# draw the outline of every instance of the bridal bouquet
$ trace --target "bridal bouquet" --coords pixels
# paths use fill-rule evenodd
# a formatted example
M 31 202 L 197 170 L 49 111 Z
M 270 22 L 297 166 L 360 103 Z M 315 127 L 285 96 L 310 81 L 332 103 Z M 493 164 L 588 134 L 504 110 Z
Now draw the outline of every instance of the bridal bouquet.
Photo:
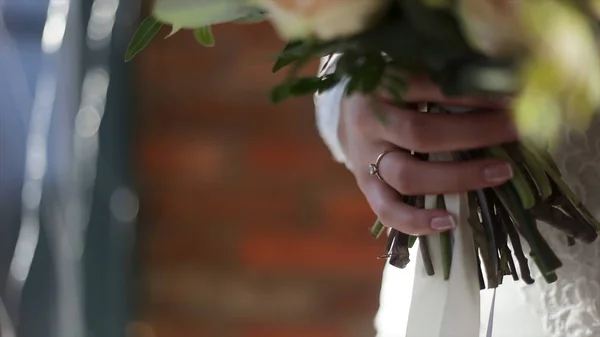
M 448 96 L 477 94 L 511 96 L 514 121 L 522 135 L 522 141 L 495 147 L 450 154 L 454 161 L 490 156 L 502 157 L 512 164 L 515 174 L 513 179 L 501 187 L 469 192 L 466 199 L 473 246 L 477 249 L 480 288 L 496 288 L 506 276 L 533 283 L 527 261 L 529 256 L 549 283 L 557 279 L 555 271 L 563 265 L 538 230 L 536 219 L 562 230 L 570 243 L 588 244 L 597 239 L 600 225 L 563 181 L 550 155 L 562 124 L 584 129 L 600 106 L 600 0 L 273 0 L 156 0 L 152 15 L 144 21 L 132 40 L 125 59 L 130 60 L 147 45 L 164 25 L 171 25 L 173 34 L 183 29 L 191 29 L 198 42 L 211 47 L 215 42 L 210 26 L 225 23 L 252 23 L 266 20 L 271 22 L 282 39 L 290 42 L 274 61 L 273 72 L 290 69 L 286 81 L 272 90 L 271 97 L 275 103 L 292 96 L 310 95 L 324 91 L 347 79 L 347 93 L 384 91 L 401 104 L 407 76 L 417 73 L 429 75 Z M 450 278 L 452 257 L 456 242 L 452 232 L 442 234 L 435 251 L 442 256 L 434 256 L 427 237 L 416 238 L 392 229 L 385 255 L 394 266 L 402 268 L 409 262 L 408 248 L 417 240 L 427 274 L 442 273 L 445 279 Z M 309 61 L 333 54 L 340 54 L 334 73 L 311 77 L 297 77 L 298 70 Z M 406 196 L 404 201 L 418 207 L 426 207 L 426 196 Z M 371 233 L 377 237 L 386 226 L 376 221 Z M 452 113 L 442 107 L 434 107 L 435 111 L 427 110 L 422 113 Z M 442 260 L 442 270 L 434 270 L 432 259 Z M 520 239 L 528 243 L 531 252 L 525 253 Z M 441 196 L 433 207 L 446 207 Z M 413 153 L 423 160 L 429 160 L 428 154 Z

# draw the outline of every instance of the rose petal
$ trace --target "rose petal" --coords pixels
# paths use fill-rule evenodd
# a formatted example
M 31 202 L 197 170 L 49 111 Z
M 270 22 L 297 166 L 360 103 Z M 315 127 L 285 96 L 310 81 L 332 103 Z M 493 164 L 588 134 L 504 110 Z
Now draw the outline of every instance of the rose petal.
M 229 22 L 235 20 L 245 17 L 253 11 L 254 7 L 246 0 L 156 0 L 153 10 L 153 15 L 159 20 L 167 24 L 171 24 L 178 29 L 185 28 L 198 28 L 210 25 Z

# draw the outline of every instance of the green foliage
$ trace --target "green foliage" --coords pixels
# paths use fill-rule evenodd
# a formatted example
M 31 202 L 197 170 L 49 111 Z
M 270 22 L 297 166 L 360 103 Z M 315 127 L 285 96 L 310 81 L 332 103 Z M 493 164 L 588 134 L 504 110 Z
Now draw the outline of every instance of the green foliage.
M 198 43 L 206 47 L 211 47 L 215 45 L 215 40 L 214 35 L 213 35 L 211 26 L 207 26 L 195 29 L 193 33 L 195 38 Z
M 293 97 L 304 96 L 313 94 L 327 90 L 335 86 L 340 81 L 333 76 L 325 76 L 321 77 L 315 77 L 293 78 L 274 88 L 271 92 L 271 101 L 274 103 L 278 103 L 288 98 Z
M 155 17 L 150 16 L 143 21 L 134 34 L 128 46 L 125 57 L 125 61 L 127 62 L 131 60 L 144 49 L 146 48 L 163 26 L 163 24 L 154 18 Z
M 271 72 L 275 73 L 289 65 L 295 62 L 311 57 L 310 53 L 305 50 L 298 48 L 306 44 L 305 42 L 301 41 L 296 41 L 290 43 L 286 45 L 283 51 L 279 54 Z
M 295 41 L 288 44 L 278 56 L 272 71 L 276 73 L 287 67 L 291 68 L 290 73 L 284 83 L 276 88 L 271 98 L 278 102 L 288 97 L 297 96 L 284 89 L 292 85 L 298 70 L 313 60 L 335 53 L 342 54 L 338 60 L 335 74 L 336 84 L 342 78 L 347 78 L 349 82 L 345 94 L 352 94 L 356 92 L 369 93 L 382 89 L 387 91 L 400 102 L 400 96 L 406 89 L 406 83 L 400 75 L 391 75 L 390 70 L 396 69 L 406 73 L 426 71 L 436 79 L 444 80 L 447 87 L 457 75 L 452 72 L 463 62 L 468 63 L 478 56 L 464 41 L 456 22 L 450 14 L 443 10 L 433 10 L 425 6 L 418 0 L 405 0 L 377 25 L 366 31 L 351 37 L 330 41 Z M 431 27 L 432 19 L 436 24 Z M 313 94 L 318 89 L 315 85 Z

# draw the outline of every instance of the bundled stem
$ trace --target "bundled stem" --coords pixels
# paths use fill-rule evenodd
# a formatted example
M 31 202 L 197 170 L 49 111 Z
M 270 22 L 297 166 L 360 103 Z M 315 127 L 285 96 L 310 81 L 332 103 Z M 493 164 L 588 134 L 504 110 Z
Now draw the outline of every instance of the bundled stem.
M 600 225 L 563 181 L 559 170 L 547 152 L 538 150 L 527 143 L 513 143 L 494 148 L 464 152 L 454 154 L 455 160 L 467 160 L 489 156 L 499 157 L 508 161 L 514 167 L 515 177 L 508 182 L 495 188 L 470 192 L 468 197 L 470 214 L 468 220 L 473 232 L 473 238 L 478 254 L 478 262 L 485 267 L 485 278 L 480 266 L 479 270 L 481 287 L 494 288 L 500 285 L 504 276 L 509 276 L 514 280 L 522 279 L 527 285 L 533 283 L 527 257 L 521 244 L 521 238 L 527 243 L 531 250 L 528 254 L 539 270 L 547 283 L 555 282 L 557 278 L 555 271 L 561 267 L 562 263 L 539 231 L 536 221 L 540 220 L 562 231 L 569 239 L 569 245 L 576 242 L 591 243 L 597 239 Z M 403 268 L 408 262 L 408 248 L 414 240 L 392 229 L 394 236 L 389 242 L 390 263 Z M 452 254 L 452 232 L 441 233 L 441 241 L 443 273 L 445 279 L 450 278 Z M 420 247 L 428 276 L 434 274 L 426 237 L 419 237 Z M 422 208 L 424 197 L 405 197 L 407 204 Z M 438 196 L 437 208 L 445 208 L 443 196 Z M 427 160 L 427 155 L 416 154 L 420 160 Z

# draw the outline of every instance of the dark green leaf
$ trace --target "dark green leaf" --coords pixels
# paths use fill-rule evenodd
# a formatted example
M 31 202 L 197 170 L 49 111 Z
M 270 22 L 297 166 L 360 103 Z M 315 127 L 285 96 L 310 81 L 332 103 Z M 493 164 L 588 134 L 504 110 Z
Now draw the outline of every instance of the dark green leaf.
M 408 242 L 409 248 L 412 248 L 414 245 L 417 239 L 417 236 L 412 236 L 412 234 L 409 238 L 409 244 Z
M 361 77 L 359 76 L 353 76 L 355 77 L 351 77 L 346 88 L 345 94 L 349 96 L 353 94 L 361 88 Z
M 206 47 L 211 47 L 215 45 L 215 41 L 211 26 L 204 26 L 206 27 L 197 28 L 194 32 L 194 36 L 197 42 Z
M 364 93 L 370 93 L 376 90 L 380 85 L 382 81 L 385 69 L 385 66 L 382 64 L 372 63 L 374 64 L 369 64 L 362 69 L 360 74 L 362 78 L 362 84 L 361 88 Z
M 272 103 L 275 104 L 279 103 L 288 98 L 292 96 L 291 89 L 290 91 L 290 86 L 287 82 L 276 87 L 272 90 L 270 94 L 270 98 Z
M 385 229 L 384 225 L 382 223 L 378 218 L 373 226 L 372 225 L 371 231 L 371 235 L 375 238 L 377 239 Z
M 340 58 L 338 65 L 340 72 L 338 74 L 336 70 L 336 76 L 350 78 L 345 94 L 350 95 L 357 91 L 366 93 L 370 93 L 377 89 L 382 83 L 383 77 L 385 70 L 385 64 L 381 58 L 377 58 L 365 56 L 356 57 Z
M 433 40 L 437 43 L 442 43 L 447 45 L 458 44 L 466 45 L 458 22 L 452 12 L 429 7 L 421 0 L 403 0 L 399 2 L 405 14 L 407 21 L 423 36 Z
M 310 50 L 310 56 L 317 58 L 323 57 L 331 54 L 338 53 L 343 53 L 352 49 L 355 45 L 345 40 L 340 40 L 324 41 L 314 40 L 309 42 Z
M 303 78 L 296 80 L 290 85 L 290 89 L 291 93 L 295 96 L 300 96 L 304 95 L 313 94 L 319 90 L 323 86 L 323 82 L 320 78 L 316 77 L 311 77 L 309 78 Z
M 340 82 L 340 78 L 338 78 L 334 76 L 323 76 L 322 79 L 321 85 L 317 92 L 321 93 L 328 90 L 332 88 Z
M 271 101 L 274 103 L 278 103 L 290 97 L 299 96 L 304 96 L 313 94 L 324 91 L 331 88 L 337 84 L 339 80 L 332 76 L 325 76 L 321 78 L 317 77 L 308 77 L 295 79 L 291 79 L 273 89 L 271 93 Z
M 408 84 L 407 83 L 404 79 L 399 76 L 392 75 L 388 75 L 385 77 L 385 81 L 388 82 L 388 86 L 394 90 L 396 95 L 400 96 L 405 93 L 408 88 Z
M 125 57 L 125 61 L 127 62 L 131 60 L 140 52 L 149 45 L 149 44 L 162 27 L 164 25 L 153 17 L 148 17 L 143 21 L 134 34 L 128 46 Z
M 274 73 L 291 64 L 297 62 L 306 62 L 312 59 L 316 59 L 335 53 L 340 53 L 344 51 L 344 41 L 331 41 L 327 42 L 313 41 L 295 41 L 288 44 L 278 56 L 275 66 L 273 68 Z
M 531 249 L 531 254 L 536 256 L 535 261 L 539 269 L 542 274 L 549 274 L 562 266 L 562 263 L 548 244 L 537 228 L 535 220 L 532 215 L 524 210 L 521 204 L 519 195 L 511 184 L 505 184 L 494 188 L 494 191 L 508 213 L 515 223 L 516 228 L 529 245 Z
M 355 37 L 346 43 L 352 47 L 363 52 L 383 52 L 388 56 L 393 59 L 394 63 L 402 65 L 405 69 L 411 69 L 415 70 L 424 67 L 431 68 L 430 64 L 446 64 L 467 57 L 471 57 L 475 54 L 469 47 L 462 44 L 442 43 L 429 39 L 421 34 L 405 20 L 384 20 L 378 26 Z
M 278 55 L 276 63 L 273 67 L 272 72 L 275 73 L 287 66 L 295 62 L 307 57 L 307 50 L 297 49 L 295 48 L 299 46 L 306 44 L 302 41 L 293 41 L 286 45 L 283 51 Z

